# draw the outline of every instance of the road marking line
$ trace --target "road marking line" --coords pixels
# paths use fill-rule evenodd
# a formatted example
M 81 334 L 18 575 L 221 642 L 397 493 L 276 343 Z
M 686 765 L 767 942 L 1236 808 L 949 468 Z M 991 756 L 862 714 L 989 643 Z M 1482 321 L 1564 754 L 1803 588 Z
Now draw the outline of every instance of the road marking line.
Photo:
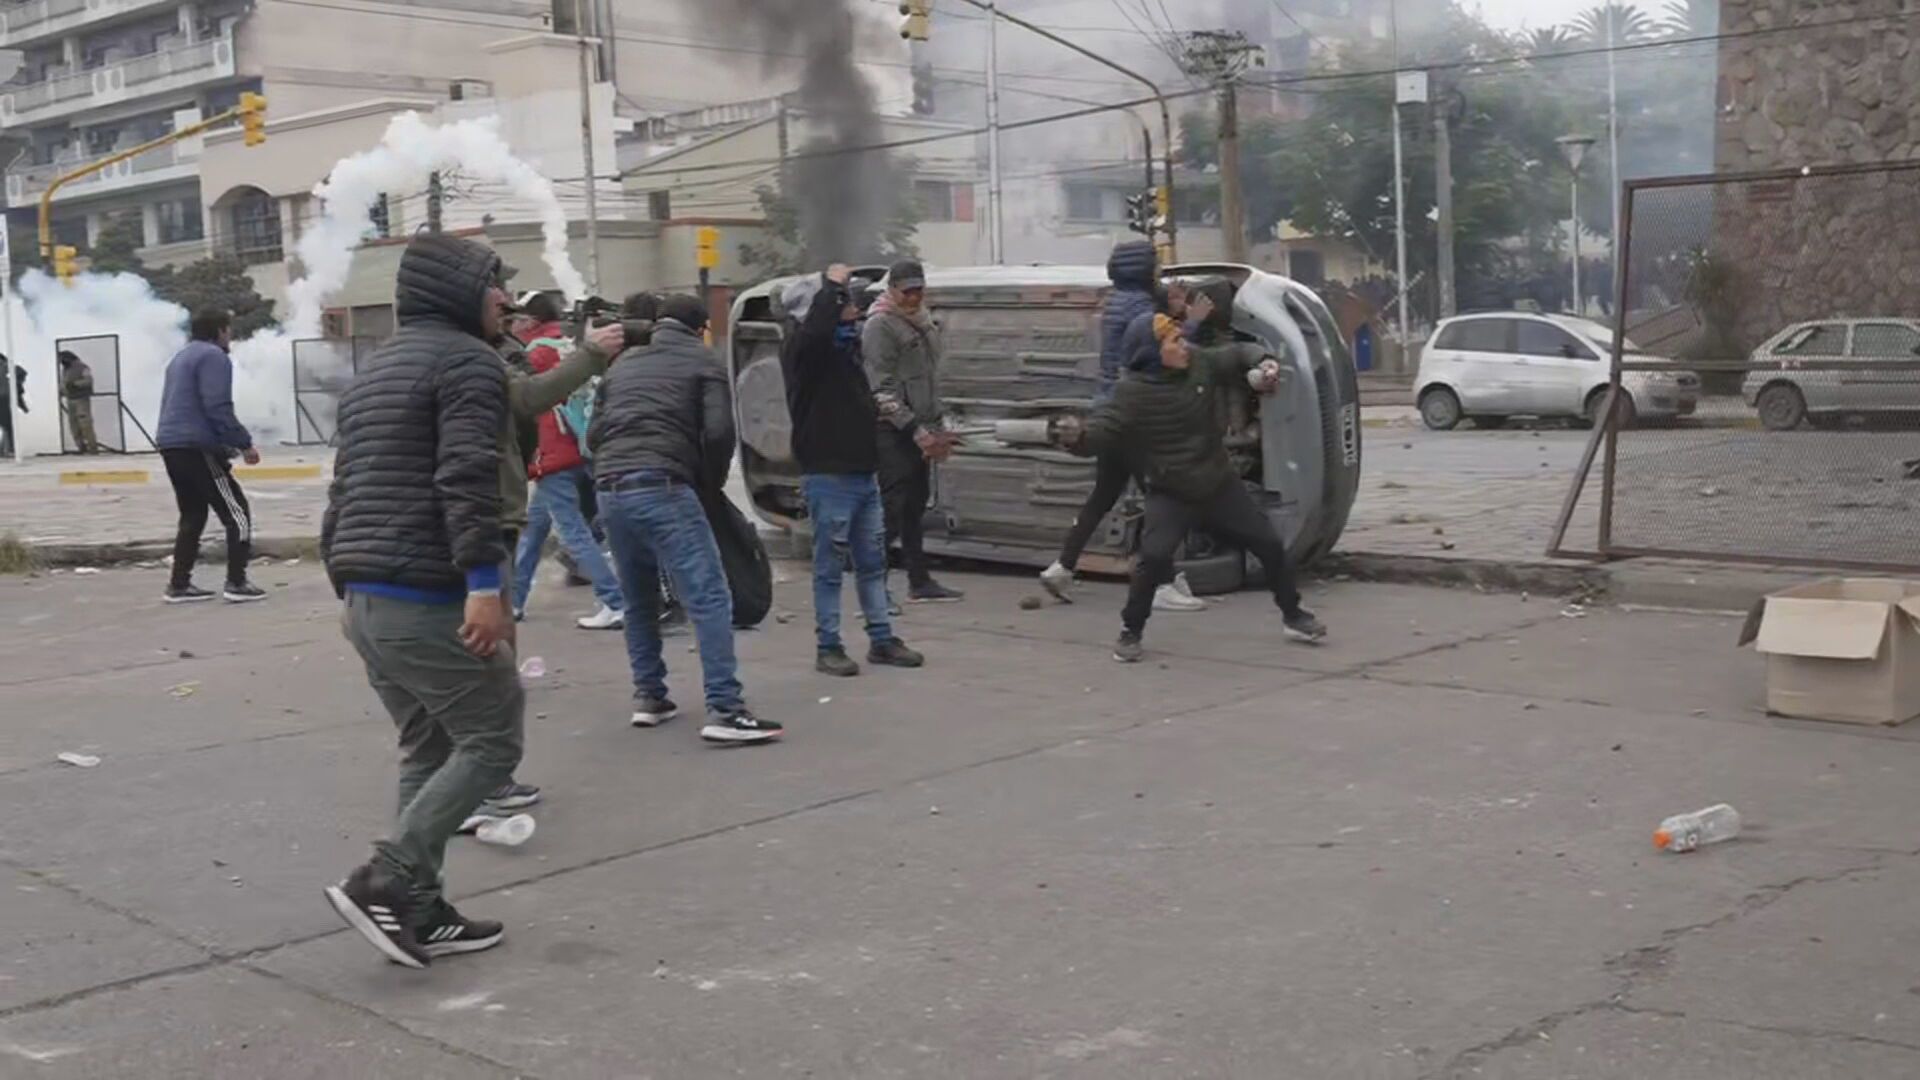
M 64 470 L 59 473 L 59 481 L 60 485 L 75 486 L 118 484 L 140 484 L 149 483 L 150 473 L 145 470 Z
M 316 479 L 322 476 L 322 466 L 318 464 L 304 465 L 254 466 L 237 466 L 232 471 L 236 477 L 248 480 L 281 480 Z

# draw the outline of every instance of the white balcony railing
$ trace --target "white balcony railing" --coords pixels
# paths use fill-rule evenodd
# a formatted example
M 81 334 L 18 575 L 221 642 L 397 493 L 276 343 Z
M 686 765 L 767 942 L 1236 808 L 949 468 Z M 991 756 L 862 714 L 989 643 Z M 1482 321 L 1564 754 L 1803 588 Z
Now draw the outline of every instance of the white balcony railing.
M 235 70 L 232 37 L 224 36 L 186 46 L 170 49 L 12 89 L 0 95 L 0 127 L 39 121 L 152 93 L 173 90 L 199 82 L 233 76 Z
M 162 174 L 182 166 L 192 166 L 199 158 L 198 140 L 186 140 L 146 152 L 129 160 L 116 163 L 96 173 L 63 186 L 56 199 L 132 187 L 151 182 L 173 180 L 172 176 Z M 18 166 L 4 174 L 7 205 L 13 207 L 28 205 L 38 199 L 55 177 L 81 167 L 90 159 L 73 156 L 47 163 Z M 111 157 L 111 152 L 96 157 Z
M 16 47 L 36 41 L 74 33 L 120 16 L 128 16 L 150 8 L 163 7 L 178 0 L 29 0 L 25 3 L 9 4 L 0 8 L 0 46 Z

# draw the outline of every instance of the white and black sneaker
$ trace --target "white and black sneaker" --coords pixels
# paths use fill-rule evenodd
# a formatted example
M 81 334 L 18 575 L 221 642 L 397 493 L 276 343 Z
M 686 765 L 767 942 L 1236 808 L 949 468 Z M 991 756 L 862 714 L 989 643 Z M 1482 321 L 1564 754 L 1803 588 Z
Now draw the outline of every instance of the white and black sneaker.
M 205 602 L 213 600 L 217 594 L 209 590 L 201 589 L 190 584 L 183 586 L 169 586 L 163 594 L 164 601 L 169 604 L 179 604 Z
M 737 710 L 712 716 L 701 731 L 701 738 L 711 742 L 732 745 L 744 745 L 771 742 L 784 736 L 784 727 L 780 723 L 758 717 L 744 706 Z
M 1324 640 L 1327 635 L 1327 630 L 1323 623 L 1311 612 L 1301 608 L 1290 614 L 1284 616 L 1284 635 L 1290 639 L 1304 643 L 1317 644 Z
M 267 598 L 267 593 L 249 581 L 228 582 L 223 589 L 222 596 L 228 603 L 244 603 L 260 601 Z
M 1071 592 L 1075 577 L 1074 571 L 1064 566 L 1060 561 L 1056 560 L 1039 575 L 1039 580 L 1044 589 L 1056 599 L 1064 603 L 1073 603 Z
M 507 812 L 521 810 L 538 804 L 543 796 L 538 786 L 509 781 L 485 796 L 482 805 L 482 811 L 489 811 Z
M 663 695 L 658 697 L 650 696 L 642 696 L 636 698 L 631 719 L 632 726 L 644 728 L 656 727 L 678 716 L 678 706 L 669 698 Z
M 501 922 L 490 920 L 470 920 L 461 915 L 451 904 L 441 899 L 430 918 L 418 930 L 417 939 L 422 950 L 431 957 L 481 952 L 498 945 L 505 935 Z
M 377 874 L 371 866 L 362 865 L 341 883 L 325 887 L 326 898 L 343 920 L 392 962 L 415 969 L 425 969 L 431 962 L 431 954 L 422 947 L 407 924 L 413 901 L 402 883 L 383 873 Z

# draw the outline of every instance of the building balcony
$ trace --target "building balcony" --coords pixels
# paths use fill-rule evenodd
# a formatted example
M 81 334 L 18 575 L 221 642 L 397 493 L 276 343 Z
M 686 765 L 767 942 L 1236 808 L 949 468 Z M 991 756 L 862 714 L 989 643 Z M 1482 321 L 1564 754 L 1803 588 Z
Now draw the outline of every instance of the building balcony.
M 197 162 L 200 154 L 199 139 L 186 139 L 111 165 L 101 171 L 62 186 L 54 198 L 56 204 L 69 200 L 124 191 L 151 185 L 189 179 L 197 175 Z M 54 178 L 83 166 L 90 159 L 70 158 L 44 164 L 20 165 L 5 173 L 6 202 L 9 207 L 27 206 L 38 200 Z
M 63 36 L 94 30 L 124 18 L 178 6 L 180 0 L 28 0 L 0 7 L 0 48 L 19 48 Z
M 100 107 L 233 77 L 236 71 L 232 36 L 223 36 L 180 47 L 162 51 L 12 89 L 0 95 L 0 129 L 43 122 Z

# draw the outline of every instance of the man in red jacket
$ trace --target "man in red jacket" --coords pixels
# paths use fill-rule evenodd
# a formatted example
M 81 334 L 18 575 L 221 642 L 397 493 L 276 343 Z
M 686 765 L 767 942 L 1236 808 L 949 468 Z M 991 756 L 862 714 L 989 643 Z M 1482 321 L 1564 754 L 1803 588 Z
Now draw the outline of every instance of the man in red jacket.
M 595 540 L 581 507 L 579 480 L 587 472 L 587 461 L 580 444 L 585 432 L 572 430 L 583 415 L 564 406 L 540 414 L 538 448 L 526 472 L 535 485 L 528 506 L 528 521 L 516 553 L 513 597 L 516 617 L 524 616 L 544 544 L 550 531 L 558 531 L 561 543 L 590 582 L 600 605 L 596 612 L 576 620 L 581 629 L 614 630 L 624 626 L 624 602 L 618 581 Z M 561 350 L 575 347 L 561 329 L 559 302 L 550 294 L 541 293 L 527 299 L 524 312 L 536 323 L 527 336 L 529 364 L 537 375 L 561 363 Z

